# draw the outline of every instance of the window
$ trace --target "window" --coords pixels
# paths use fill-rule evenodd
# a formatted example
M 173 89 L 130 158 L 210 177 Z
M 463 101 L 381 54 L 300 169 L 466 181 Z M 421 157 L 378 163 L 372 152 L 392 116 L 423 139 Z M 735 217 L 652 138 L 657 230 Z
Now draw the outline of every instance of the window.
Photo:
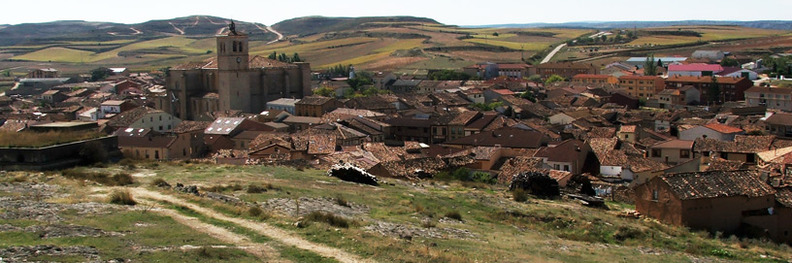
M 651 156 L 654 157 L 661 157 L 661 150 L 659 149 L 652 149 L 651 152 Z
M 654 201 L 658 201 L 659 199 L 659 194 L 658 190 L 653 190 L 652 193 L 652 200 Z
M 680 151 L 680 158 L 690 158 L 690 150 L 683 149 L 681 150 Z
M 564 169 L 562 170 L 567 171 L 571 171 L 569 169 L 569 165 L 564 165 Z

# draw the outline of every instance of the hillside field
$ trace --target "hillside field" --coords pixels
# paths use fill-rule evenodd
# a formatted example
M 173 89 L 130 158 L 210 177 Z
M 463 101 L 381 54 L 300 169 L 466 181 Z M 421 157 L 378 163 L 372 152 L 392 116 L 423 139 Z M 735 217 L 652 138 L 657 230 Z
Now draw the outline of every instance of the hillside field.
M 7 251 L 45 245 L 76 253 L 57 259 L 66 262 L 119 258 L 140 261 L 160 260 L 230 262 L 266 260 L 282 262 L 346 262 L 350 261 L 387 262 L 611 262 L 615 259 L 641 262 L 724 261 L 783 262 L 792 257 L 792 248 L 763 241 L 723 237 L 714 238 L 709 234 L 666 225 L 650 219 L 638 219 L 619 216 L 634 208 L 628 204 L 607 202 L 609 209 L 589 208 L 570 200 L 529 198 L 524 202 L 516 202 L 504 186 L 439 179 L 415 182 L 384 178 L 379 187 L 341 181 L 318 170 L 299 171 L 288 167 L 258 166 L 235 166 L 180 163 L 126 162 L 104 168 L 87 167 L 58 172 L 34 173 L 10 172 L 0 176 L 0 257 Z M 107 199 L 119 192 L 128 192 L 138 204 L 133 206 L 109 204 Z M 97 180 L 103 175 L 116 178 L 130 177 L 132 181 Z M 26 260 L 48 260 L 53 258 L 43 254 Z M 184 193 L 196 185 L 200 196 Z M 54 224 L 50 220 L 54 218 L 62 219 Z

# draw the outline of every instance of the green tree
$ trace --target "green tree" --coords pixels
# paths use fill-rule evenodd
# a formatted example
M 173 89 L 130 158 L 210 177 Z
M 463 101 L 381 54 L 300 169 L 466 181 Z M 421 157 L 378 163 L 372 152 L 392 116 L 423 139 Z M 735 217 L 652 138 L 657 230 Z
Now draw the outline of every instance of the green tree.
M 347 80 L 347 82 L 354 91 L 359 91 L 361 87 L 374 84 L 372 77 L 372 74 L 368 72 L 358 72 L 354 78 Z
M 91 71 L 91 81 L 99 81 L 105 79 L 110 74 L 110 70 L 107 68 L 101 67 Z
M 534 91 L 529 90 L 525 92 L 523 92 L 520 96 L 521 98 L 526 99 L 532 102 L 536 102 L 537 101 L 533 92 Z
M 550 84 L 558 82 L 565 81 L 565 78 L 559 75 L 555 74 L 554 74 L 550 76 L 545 80 L 545 84 Z
M 322 87 L 315 90 L 314 90 L 313 94 L 316 95 L 327 97 L 335 97 L 335 91 L 327 87 Z
M 720 99 L 721 93 L 720 86 L 717 81 L 717 78 L 713 75 L 711 78 L 711 83 L 708 88 L 707 93 L 708 99 L 711 104 L 720 104 Z
M 468 80 L 472 77 L 468 74 L 463 72 L 459 72 L 452 70 L 437 70 L 439 71 L 434 71 L 428 74 L 427 78 L 434 80 Z
M 277 60 L 278 56 L 276 51 L 272 51 L 274 52 L 268 56 L 268 58 L 273 60 Z
M 304 62 L 304 60 L 303 60 L 299 57 L 298 53 L 295 52 L 292 57 L 292 62 Z
M 739 61 L 733 58 L 724 58 L 721 62 L 720 64 L 723 66 L 728 67 L 736 67 L 740 66 L 740 65 Z
M 654 76 L 658 74 L 657 69 L 658 67 L 656 62 L 654 58 L 655 58 L 653 53 L 650 56 L 646 58 L 646 60 L 644 64 L 644 75 L 647 76 Z
M 536 83 L 541 83 L 542 81 L 541 76 L 536 74 L 529 76 L 528 79 L 528 80 L 533 82 Z

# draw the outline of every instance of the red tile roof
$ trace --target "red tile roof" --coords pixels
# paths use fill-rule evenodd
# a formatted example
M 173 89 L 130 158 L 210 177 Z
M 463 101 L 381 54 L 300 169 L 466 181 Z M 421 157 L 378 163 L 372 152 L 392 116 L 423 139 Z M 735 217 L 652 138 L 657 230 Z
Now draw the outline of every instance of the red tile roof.
M 743 130 L 742 129 L 718 123 L 710 123 L 703 126 L 715 131 L 726 134 L 743 132 Z
M 665 81 L 670 82 L 678 82 L 699 83 L 712 83 L 712 76 L 680 76 L 676 75 L 670 77 Z M 735 84 L 744 79 L 744 77 L 739 78 L 729 77 L 716 77 L 718 84 Z
M 590 74 L 578 74 L 574 76 L 573 75 L 573 79 L 607 79 L 611 77 L 610 75 L 606 75 Z

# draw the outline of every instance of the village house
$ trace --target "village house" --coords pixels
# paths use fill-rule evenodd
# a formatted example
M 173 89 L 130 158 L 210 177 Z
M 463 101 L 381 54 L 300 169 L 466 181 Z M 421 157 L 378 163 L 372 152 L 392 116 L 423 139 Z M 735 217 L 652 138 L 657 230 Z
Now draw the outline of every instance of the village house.
M 768 117 L 764 120 L 765 126 L 765 131 L 771 134 L 781 137 L 785 137 L 789 138 L 792 137 L 792 113 L 784 113 L 780 112 L 778 113 L 774 113 Z
M 781 111 L 792 112 L 792 88 L 778 88 L 754 86 L 745 91 L 745 99 L 747 106 L 752 107 L 764 106 L 768 109 L 783 110 Z
M 188 137 L 179 137 L 174 135 L 162 134 L 149 129 L 135 128 L 127 128 L 116 133 L 118 137 L 118 146 L 125 157 L 134 159 L 161 160 L 187 159 L 192 157 L 190 154 L 190 141 Z
M 653 145 L 650 147 L 649 156 L 653 160 L 664 163 L 669 165 L 673 165 L 687 161 L 688 161 L 694 158 L 693 151 L 694 141 L 688 141 L 673 139 L 674 140 L 663 141 Z
M 59 78 L 59 72 L 57 69 L 51 68 L 43 68 L 41 69 L 37 69 L 33 70 L 28 73 L 27 78 Z
M 274 130 L 272 128 L 264 124 L 246 118 L 238 117 L 221 117 L 212 122 L 204 131 L 204 141 L 208 146 L 210 151 L 215 152 L 221 149 L 247 149 L 251 141 L 257 137 L 261 133 Z
M 68 97 L 65 92 L 58 90 L 49 90 L 41 94 L 41 100 L 48 103 L 57 103 L 65 100 L 70 97 Z
M 636 210 L 642 214 L 658 219 L 663 222 L 675 225 L 707 230 L 713 232 L 736 233 L 744 223 L 748 223 L 752 220 L 759 221 L 751 216 L 772 216 L 772 209 L 775 205 L 775 196 L 776 192 L 772 187 L 761 181 L 754 171 L 716 171 L 696 173 L 684 173 L 661 175 L 651 179 L 646 183 L 635 187 L 635 196 Z M 767 227 L 759 225 L 762 229 Z
M 169 131 L 180 123 L 181 119 L 175 117 L 163 111 L 143 106 L 127 111 L 123 112 L 114 116 L 107 122 L 107 126 L 114 130 L 122 128 L 150 129 L 154 131 L 161 132 Z
M 126 100 L 108 100 L 101 103 L 99 108 L 101 113 L 105 116 L 113 114 L 117 114 L 131 110 L 137 107 L 134 102 Z
M 327 113 L 337 109 L 340 105 L 336 99 L 327 97 L 317 96 L 307 96 L 294 104 L 295 108 L 295 115 L 300 116 L 316 117 L 320 117 Z
M 573 174 L 580 174 L 586 172 L 594 174 L 598 173 L 600 169 L 600 164 L 590 146 L 586 143 L 576 140 L 571 139 L 555 144 L 550 144 L 546 147 L 542 147 L 533 157 L 542 159 L 544 163 L 556 170 L 570 172 Z

